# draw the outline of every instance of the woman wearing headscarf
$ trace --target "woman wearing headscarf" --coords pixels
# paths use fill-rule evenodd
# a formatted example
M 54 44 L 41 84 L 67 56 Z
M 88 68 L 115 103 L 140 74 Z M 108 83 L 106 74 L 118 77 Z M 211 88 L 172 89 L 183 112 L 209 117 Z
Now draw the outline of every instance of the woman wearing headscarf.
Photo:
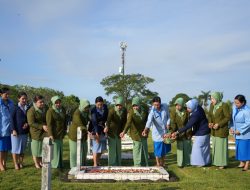
M 169 110 L 167 104 L 162 104 L 161 102 L 161 98 L 159 97 L 154 97 L 152 101 L 152 106 L 150 111 L 148 115 L 147 122 L 144 130 L 142 133 L 143 136 L 147 136 L 150 129 L 151 127 L 152 129 L 152 136 L 154 147 L 154 154 L 156 158 L 156 165 L 164 167 L 165 165 L 165 158 L 167 153 L 171 151 L 171 144 L 168 144 L 164 143 L 164 139 L 168 131 L 170 119 Z
M 242 171 L 247 171 L 249 167 L 250 155 L 250 108 L 246 105 L 246 101 L 245 96 L 241 95 L 237 95 L 234 100 L 234 102 L 235 106 L 234 106 L 232 115 L 233 119 L 233 125 L 230 130 L 232 134 L 234 134 L 236 141 L 236 159 L 240 161 L 240 165 L 237 167 L 242 168 L 243 168 Z
M 130 109 L 128 116 L 127 122 L 123 131 L 120 135 L 121 138 L 123 138 L 125 134 L 129 131 L 129 134 L 133 141 L 133 156 L 134 166 L 141 166 L 143 165 L 148 166 L 148 152 L 147 137 L 142 136 L 142 133 L 145 127 L 147 120 L 148 112 L 143 109 L 141 105 L 141 101 L 139 97 L 134 97 L 132 100 L 132 109 Z
M 108 134 L 108 147 L 109 145 L 108 154 L 108 165 L 111 166 L 121 166 L 121 139 L 119 135 L 123 130 L 125 126 L 127 119 L 127 112 L 125 108 L 123 106 L 123 98 L 119 97 L 115 99 L 115 104 L 114 108 L 110 109 L 109 112 L 107 122 L 107 129 L 106 127 Z
M 51 98 L 52 106 L 47 112 L 46 116 L 46 120 L 48 128 L 48 133 L 49 137 L 53 140 L 53 158 L 51 162 L 52 169 L 53 168 L 63 168 L 63 139 L 66 133 L 67 128 L 66 119 L 66 113 L 64 109 L 61 104 L 61 98 L 58 96 L 54 96 Z
M 186 103 L 187 109 L 187 110 L 190 114 L 190 116 L 189 120 L 186 125 L 182 128 L 177 130 L 176 132 L 172 133 L 172 138 L 176 139 L 177 135 L 181 134 L 189 129 L 193 128 L 194 141 L 193 143 L 191 155 L 191 165 L 201 167 L 210 164 L 210 130 L 208 127 L 208 121 L 206 117 L 205 113 L 203 109 L 198 103 L 199 102 L 195 99 L 191 99 Z
M 45 105 L 44 102 L 43 96 L 37 94 L 34 98 L 34 102 L 32 107 L 28 110 L 27 115 L 28 124 L 30 128 L 30 133 L 32 141 L 31 142 L 31 150 L 33 158 L 34 163 L 36 168 L 41 168 L 42 166 L 42 146 L 43 138 L 47 136 L 48 136 L 48 128 L 46 124 L 46 112 L 47 110 Z
M 5 171 L 6 169 L 7 152 L 11 150 L 11 132 L 13 128 L 13 120 L 12 118 L 15 107 L 13 102 L 9 98 L 9 89 L 5 87 L 0 91 L 0 136 L 0 169 L 1 171 Z
M 219 92 L 215 92 L 211 93 L 211 103 L 208 115 L 209 127 L 211 129 L 212 145 L 212 164 L 219 167 L 221 169 L 222 169 L 228 165 L 228 141 L 229 129 L 228 127 L 230 119 L 230 111 L 229 107 L 226 103 L 222 102 L 222 94 Z
M 72 123 L 69 129 L 69 133 L 68 134 L 69 138 L 70 158 L 70 168 L 76 167 L 77 153 L 77 128 L 80 127 L 81 129 L 82 134 L 81 149 L 81 165 L 86 165 L 87 152 L 88 148 L 87 144 L 88 130 L 88 125 L 90 121 L 90 103 L 88 100 L 82 99 L 81 101 L 80 99 L 80 104 L 78 109 L 76 109 L 73 115 Z
M 190 158 L 192 147 L 191 136 L 192 138 L 192 131 L 193 130 L 189 129 L 185 132 L 184 132 L 177 137 L 177 164 L 179 167 L 183 167 L 189 165 L 190 165 Z M 177 98 L 174 104 L 176 106 L 171 109 L 170 112 L 170 130 L 172 133 L 182 128 L 187 124 L 189 115 L 187 111 L 184 108 L 184 102 L 183 98 Z
M 93 158 L 94 166 L 97 166 L 101 164 L 99 163 L 102 153 L 107 149 L 106 145 L 107 145 L 106 139 L 106 135 L 104 131 L 106 120 L 107 122 L 108 113 L 108 109 L 106 104 L 104 104 L 104 101 L 102 97 L 100 96 L 96 98 L 95 102 L 95 106 L 91 111 L 91 120 L 93 127 L 92 131 L 91 132 L 94 138 L 92 140 L 92 145 Z

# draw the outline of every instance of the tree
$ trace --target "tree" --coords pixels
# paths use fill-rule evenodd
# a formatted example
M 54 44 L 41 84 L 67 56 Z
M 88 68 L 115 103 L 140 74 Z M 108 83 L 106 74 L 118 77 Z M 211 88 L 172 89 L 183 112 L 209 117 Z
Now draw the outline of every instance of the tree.
M 71 96 L 64 96 L 62 99 L 62 104 L 66 110 L 66 111 L 69 115 L 73 115 L 73 113 L 75 110 L 79 105 L 80 100 L 79 99 L 78 97 L 74 95 L 69 95 Z
M 124 100 L 126 104 L 128 104 L 134 96 L 138 96 L 142 98 L 144 101 L 148 103 L 153 97 L 159 95 L 157 94 L 159 93 L 150 91 L 147 87 L 147 85 L 154 82 L 154 79 L 145 76 L 141 74 L 132 74 L 126 75 L 114 74 L 116 75 L 107 76 L 99 83 L 103 86 L 107 96 L 112 95 L 114 95 L 113 99 L 114 98 L 118 97 L 116 96 L 120 96 L 124 97 Z

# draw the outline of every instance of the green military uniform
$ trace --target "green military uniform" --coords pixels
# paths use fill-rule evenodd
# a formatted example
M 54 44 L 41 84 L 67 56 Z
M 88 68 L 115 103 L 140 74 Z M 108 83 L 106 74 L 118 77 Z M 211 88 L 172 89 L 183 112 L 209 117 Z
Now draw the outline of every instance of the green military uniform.
M 127 119 L 127 112 L 125 108 L 123 108 L 119 111 L 115 106 L 114 108 L 109 110 L 108 119 L 107 117 L 108 137 L 108 147 L 109 145 L 108 154 L 108 165 L 111 166 L 121 166 L 121 140 L 119 135 L 123 130 L 125 126 Z M 121 106 L 123 103 L 123 101 L 121 97 L 120 97 L 116 99 L 115 104 L 118 105 L 120 104 Z
M 216 105 L 211 104 L 210 107 L 208 115 L 208 119 L 209 123 L 218 124 L 220 128 L 216 129 L 211 129 L 212 141 L 212 164 L 216 166 L 227 166 L 228 164 L 228 141 L 229 129 L 228 127 L 231 115 L 229 106 L 225 103 L 221 101 L 222 97 L 220 93 L 216 92 L 215 92 L 210 95 L 215 99 L 217 100 Z
M 54 107 L 56 106 L 54 105 L 57 100 L 60 100 L 60 97 L 56 96 L 55 96 L 51 98 L 51 100 L 53 105 L 52 106 L 47 112 L 46 117 L 46 121 L 48 128 L 48 135 L 53 137 L 53 158 L 51 164 L 52 168 L 62 168 L 63 166 L 63 158 L 62 160 L 63 154 L 63 139 L 66 133 L 67 128 L 66 121 L 66 113 L 64 109 L 62 108 L 58 109 Z
M 32 107 L 28 110 L 27 114 L 27 118 L 30 129 L 30 133 L 32 141 L 31 142 L 31 147 L 32 155 L 36 157 L 42 157 L 42 142 L 44 137 L 48 136 L 47 131 L 46 133 L 43 129 L 43 125 L 46 125 L 46 108 L 42 109 L 42 110 L 36 107 L 35 102 Z
M 71 126 L 70 126 L 68 135 L 69 137 L 70 158 L 70 166 L 71 168 L 76 167 L 77 153 L 77 128 L 81 126 L 82 134 L 81 153 L 81 165 L 86 164 L 87 151 L 88 149 L 87 142 L 88 132 L 87 128 L 88 122 L 90 122 L 89 114 L 88 110 L 86 113 L 85 108 L 88 107 L 90 105 L 89 101 L 85 100 L 80 100 L 80 105 L 78 109 L 74 112 Z
M 177 165 L 180 167 L 190 165 L 190 158 L 192 147 L 191 139 L 192 135 L 192 130 L 187 130 L 187 131 L 181 134 L 177 137 Z M 170 130 L 171 132 L 175 132 L 179 129 L 185 127 L 185 126 L 188 121 L 188 117 L 189 115 L 187 111 L 182 108 L 181 112 L 174 107 L 170 109 Z M 184 103 L 183 98 L 179 98 L 175 101 L 175 105 L 178 104 L 182 106 L 183 108 Z
M 148 166 L 148 153 L 147 138 L 143 137 L 142 133 L 145 127 L 148 115 L 148 112 L 143 110 L 140 105 L 140 99 L 136 97 L 132 99 L 132 105 L 136 105 L 140 106 L 140 110 L 138 111 L 131 109 L 129 112 L 127 122 L 123 132 L 127 133 L 129 129 L 129 134 L 133 141 L 133 156 L 134 166 L 141 166 L 144 158 L 144 165 Z

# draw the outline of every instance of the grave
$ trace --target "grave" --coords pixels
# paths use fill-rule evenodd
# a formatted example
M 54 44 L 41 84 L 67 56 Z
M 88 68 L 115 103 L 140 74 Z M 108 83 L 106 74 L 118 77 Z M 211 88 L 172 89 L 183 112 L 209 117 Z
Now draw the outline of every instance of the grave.
M 125 166 L 127 167 L 121 166 L 105 166 L 101 167 L 101 166 L 97 167 L 89 166 L 80 166 L 80 162 L 81 138 L 81 132 L 80 128 L 78 128 L 77 133 L 77 146 L 77 167 L 72 168 L 69 172 L 68 175 L 68 179 L 71 180 L 90 181 L 88 180 L 101 181 L 107 181 L 111 180 L 118 181 L 125 181 L 129 180 L 134 181 L 143 181 L 141 180 L 156 181 L 160 180 L 163 181 L 169 181 L 169 173 L 162 167 L 137 167 Z

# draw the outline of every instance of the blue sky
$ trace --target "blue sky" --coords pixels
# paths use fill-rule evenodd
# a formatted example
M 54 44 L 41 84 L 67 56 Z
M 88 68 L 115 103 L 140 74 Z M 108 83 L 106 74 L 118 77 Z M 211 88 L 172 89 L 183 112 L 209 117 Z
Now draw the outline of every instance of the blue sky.
M 250 0 L 150 0 L 103 0 L 32 0 L 0 0 L 0 82 L 10 84 L 24 84 L 39 87 L 48 87 L 63 91 L 66 95 L 74 94 L 82 98 L 86 98 L 93 102 L 96 96 L 101 95 L 111 100 L 113 97 L 106 97 L 100 82 L 105 76 L 118 73 L 119 66 L 121 66 L 121 53 L 119 47 L 120 41 L 126 41 L 128 45 L 126 56 L 126 73 L 140 73 L 155 79 L 154 83 L 149 86 L 153 91 L 157 91 L 166 103 L 176 94 L 180 92 L 186 93 L 190 96 L 199 95 L 201 90 L 223 91 L 225 99 L 233 100 L 234 96 L 242 92 L 250 102 L 250 19 Z

